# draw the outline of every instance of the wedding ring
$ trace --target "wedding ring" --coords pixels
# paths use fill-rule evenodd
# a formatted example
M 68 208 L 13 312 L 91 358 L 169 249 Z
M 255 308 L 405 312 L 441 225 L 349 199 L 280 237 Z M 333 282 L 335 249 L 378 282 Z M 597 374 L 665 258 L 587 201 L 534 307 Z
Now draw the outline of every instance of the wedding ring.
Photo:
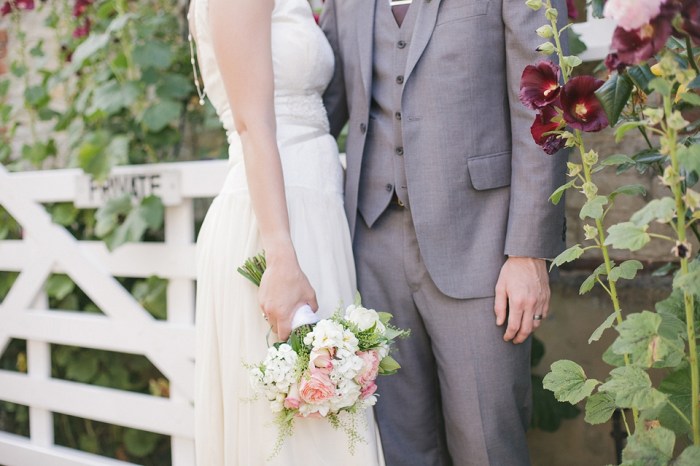
M 543 319 L 543 315 L 539 314 L 541 315 L 535 315 L 533 316 L 533 320 L 538 321 L 542 320 Z
M 263 312 L 261 312 L 261 314 L 265 321 L 268 321 L 268 316 Z

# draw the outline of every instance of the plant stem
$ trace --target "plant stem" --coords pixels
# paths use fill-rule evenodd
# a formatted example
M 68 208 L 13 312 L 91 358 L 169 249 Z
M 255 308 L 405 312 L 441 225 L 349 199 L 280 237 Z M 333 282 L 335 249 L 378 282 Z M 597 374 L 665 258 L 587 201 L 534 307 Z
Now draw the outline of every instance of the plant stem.
M 690 37 L 689 35 L 685 35 L 685 38 L 687 53 L 688 60 L 691 66 L 695 71 L 699 76 L 700 74 L 700 70 L 696 61 L 694 56 L 693 49 Z
M 694 298 L 692 294 L 683 290 L 689 353 L 689 360 L 691 375 L 691 392 L 692 400 L 691 405 L 693 440 L 694 445 L 700 445 L 700 406 L 699 402 L 700 388 L 700 372 L 698 363 L 694 316 Z M 668 121 L 673 112 L 672 101 L 670 95 L 664 95 L 664 109 L 667 120 L 668 142 L 669 156 L 671 160 L 671 166 L 675 176 L 680 176 L 680 169 L 677 155 L 678 137 L 677 131 Z M 678 239 L 682 244 L 686 241 L 686 214 L 687 208 L 684 202 L 682 188 L 680 183 L 672 183 L 671 188 L 675 199 L 677 220 L 675 226 Z M 679 273 L 683 276 L 689 274 L 688 258 L 683 256 L 680 260 L 681 268 Z
M 692 423 L 691 422 L 683 412 L 678 408 L 676 404 L 669 400 L 667 400 L 668 403 L 674 410 L 688 425 L 692 427 Z
M 603 224 L 601 219 L 595 219 L 596 228 L 598 232 L 598 243 L 604 259 L 606 274 L 608 281 L 609 288 L 606 289 L 612 302 L 618 326 L 623 322 L 623 318 L 616 288 L 616 282 L 609 279 L 613 265 L 610 257 L 608 248 L 605 244 L 605 233 Z M 580 130 L 575 130 L 576 139 L 579 150 L 585 178 L 587 182 L 592 183 L 591 166 L 585 162 L 585 145 L 582 138 L 582 134 Z M 632 411 L 635 426 L 637 425 L 639 412 L 634 407 Z M 626 367 L 630 365 L 629 355 L 625 353 L 624 358 Z

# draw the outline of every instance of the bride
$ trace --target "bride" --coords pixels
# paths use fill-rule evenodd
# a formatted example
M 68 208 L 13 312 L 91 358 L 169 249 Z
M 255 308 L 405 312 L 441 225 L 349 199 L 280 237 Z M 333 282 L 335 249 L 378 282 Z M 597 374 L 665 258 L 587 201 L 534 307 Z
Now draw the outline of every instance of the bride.
M 331 136 L 321 96 L 331 78 L 334 67 L 332 51 L 321 30 L 316 26 L 307 0 L 191 0 L 190 25 L 197 47 L 202 80 L 207 94 L 228 134 L 230 169 L 221 193 L 214 199 L 198 237 L 197 344 L 196 353 L 195 414 L 196 455 L 199 466 L 314 465 L 369 465 L 384 464 L 372 411 L 367 409 L 362 435 L 364 439 L 350 455 L 345 432 L 333 429 L 325 419 L 300 418 L 295 424 L 294 436 L 286 440 L 280 453 L 269 459 L 278 437 L 268 402 L 254 399 L 244 364 L 264 359 L 267 349 L 266 336 L 271 327 L 280 341 L 288 338 L 295 309 L 308 303 L 321 318 L 330 316 L 339 304 L 352 302 L 356 287 L 350 236 L 342 204 L 342 170 L 335 141 Z M 268 265 L 259 290 L 236 272 L 238 265 L 265 249 Z

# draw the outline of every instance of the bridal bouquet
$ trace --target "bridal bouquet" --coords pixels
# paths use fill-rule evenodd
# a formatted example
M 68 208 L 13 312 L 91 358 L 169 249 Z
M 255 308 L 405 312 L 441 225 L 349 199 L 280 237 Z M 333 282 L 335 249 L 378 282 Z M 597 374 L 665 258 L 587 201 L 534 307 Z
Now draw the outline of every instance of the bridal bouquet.
M 313 324 L 306 324 L 294 329 L 288 341 L 270 346 L 265 360 L 250 367 L 251 380 L 255 393 L 269 401 L 272 412 L 277 413 L 276 422 L 279 428 L 279 438 L 273 455 L 278 451 L 285 439 L 293 434 L 294 419 L 308 417 L 325 417 L 334 428 L 343 428 L 348 434 L 351 452 L 357 441 L 363 440 L 356 429 L 356 419 L 365 409 L 374 405 L 377 400 L 376 376 L 394 374 L 401 366 L 389 355 L 392 343 L 398 338 L 409 336 L 409 331 L 396 328 L 390 324 L 391 314 L 362 307 L 358 294 L 354 304 L 339 308 L 333 316 Z M 248 260 L 239 272 L 258 286 L 265 267 L 264 256 L 260 255 Z

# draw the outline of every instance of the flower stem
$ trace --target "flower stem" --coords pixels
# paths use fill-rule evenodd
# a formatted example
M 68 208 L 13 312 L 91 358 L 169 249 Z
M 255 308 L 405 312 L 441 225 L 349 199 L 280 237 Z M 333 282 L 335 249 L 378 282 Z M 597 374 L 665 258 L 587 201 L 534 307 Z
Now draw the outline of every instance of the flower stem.
M 694 298 L 692 294 L 683 290 L 688 342 L 689 360 L 691 375 L 691 392 L 692 400 L 691 405 L 693 440 L 694 445 L 700 445 L 700 405 L 699 401 L 700 389 L 700 371 L 698 365 L 695 324 L 694 319 Z M 670 95 L 664 95 L 664 109 L 667 120 L 668 135 L 667 137 L 669 154 L 672 169 L 675 175 L 681 174 L 677 155 L 678 143 L 678 136 L 677 131 L 668 121 L 673 111 L 673 103 Z M 676 220 L 675 228 L 678 239 L 682 244 L 686 241 L 686 214 L 687 208 L 684 202 L 682 188 L 680 183 L 673 183 L 671 187 L 676 203 Z M 689 274 L 688 258 L 683 256 L 680 260 L 681 268 L 679 273 L 683 276 Z
M 595 219 L 596 228 L 598 232 L 598 237 L 597 242 L 602 253 L 605 265 L 606 275 L 608 278 L 608 288 L 606 288 L 611 300 L 616 317 L 616 321 L 619 326 L 623 322 L 623 318 L 616 288 L 616 282 L 609 279 L 613 264 L 610 258 L 608 247 L 605 244 L 605 233 L 603 224 L 601 219 Z M 579 150 L 585 178 L 587 182 L 592 183 L 592 175 L 591 171 L 592 167 L 585 161 L 585 145 L 582 138 L 582 134 L 580 130 L 575 130 L 576 139 Z M 639 413 L 637 409 L 633 408 L 632 412 L 635 426 L 637 425 Z M 624 358 L 626 367 L 630 365 L 629 355 L 625 353 Z

